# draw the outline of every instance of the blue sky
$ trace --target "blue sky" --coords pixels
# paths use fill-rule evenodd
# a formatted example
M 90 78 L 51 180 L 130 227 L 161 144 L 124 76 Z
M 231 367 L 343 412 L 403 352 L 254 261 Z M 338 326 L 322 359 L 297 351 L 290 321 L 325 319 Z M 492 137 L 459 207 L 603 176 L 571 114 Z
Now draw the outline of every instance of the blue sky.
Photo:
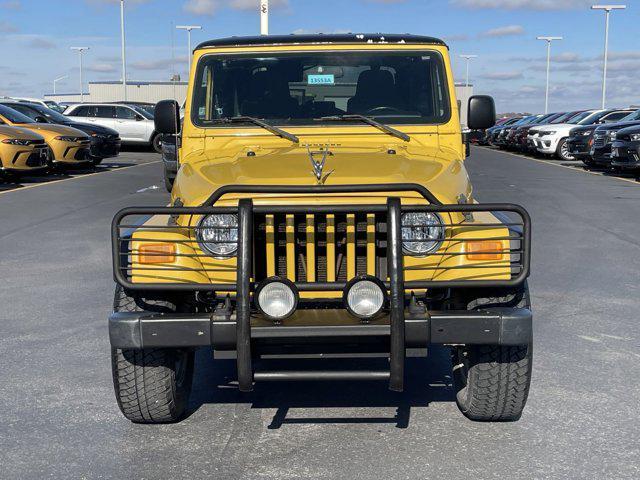
M 545 44 L 534 38 L 539 35 L 564 36 L 564 40 L 553 44 L 552 85 L 550 108 L 556 110 L 598 106 L 601 89 L 601 71 L 604 31 L 604 13 L 589 10 L 592 0 L 272 0 L 271 33 L 286 34 L 294 32 L 407 32 L 442 37 L 450 44 L 457 81 L 464 81 L 464 63 L 457 56 L 461 54 L 478 54 L 471 67 L 471 80 L 476 86 L 476 92 L 495 95 L 499 111 L 539 111 L 543 109 L 545 73 Z M 91 46 L 85 58 L 85 77 L 87 81 L 118 80 L 120 76 L 119 0 L 0 0 L 0 35 L 4 54 L 0 67 L 0 95 L 40 96 L 52 91 L 52 79 L 66 75 L 70 78 L 58 83 L 58 92 L 78 92 L 78 59 L 71 46 Z M 173 30 L 175 24 L 199 24 L 205 29 L 193 33 L 194 44 L 207 39 L 232 35 L 252 35 L 258 33 L 257 0 L 127 0 L 128 76 L 130 80 L 167 80 L 174 70 L 184 76 L 186 63 L 186 33 Z M 640 104 L 640 0 L 626 0 L 628 10 L 612 13 L 609 60 L 608 105 Z

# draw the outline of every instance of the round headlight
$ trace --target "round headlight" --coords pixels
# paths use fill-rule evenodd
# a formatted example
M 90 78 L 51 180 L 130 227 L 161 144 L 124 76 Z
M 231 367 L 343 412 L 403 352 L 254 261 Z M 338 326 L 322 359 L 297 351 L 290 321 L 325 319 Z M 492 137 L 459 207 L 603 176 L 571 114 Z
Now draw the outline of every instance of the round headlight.
M 217 257 L 226 257 L 233 256 L 236 252 L 238 248 L 238 217 L 234 214 L 214 214 L 203 217 L 198 226 L 196 232 L 197 239 L 200 246 L 203 250 Z
M 364 319 L 371 318 L 378 314 L 384 306 L 386 296 L 383 284 L 377 278 L 367 276 L 366 277 L 356 278 L 347 284 L 343 298 L 349 312 L 358 317 Z
M 286 318 L 292 314 L 295 310 L 298 302 L 298 296 L 296 286 L 287 280 L 277 277 L 273 277 L 260 284 L 255 293 L 256 302 L 258 308 L 263 314 L 269 318 L 279 320 Z
M 425 255 L 437 249 L 441 244 L 444 239 L 445 230 L 443 226 L 440 218 L 436 213 L 428 212 L 409 212 L 402 215 L 402 238 L 404 250 L 409 254 L 418 256 Z

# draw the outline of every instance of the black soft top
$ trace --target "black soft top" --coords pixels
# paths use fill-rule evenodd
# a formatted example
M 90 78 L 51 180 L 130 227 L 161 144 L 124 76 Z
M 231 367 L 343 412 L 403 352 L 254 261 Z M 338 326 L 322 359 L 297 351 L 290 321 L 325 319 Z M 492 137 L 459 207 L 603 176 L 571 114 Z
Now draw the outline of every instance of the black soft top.
M 196 50 L 210 47 L 231 46 L 268 45 L 295 44 L 365 44 L 369 43 L 378 44 L 427 44 L 447 46 L 445 42 L 437 38 L 427 36 L 407 34 L 358 33 L 347 33 L 345 34 L 302 34 L 254 36 L 236 36 L 206 41 L 197 46 Z

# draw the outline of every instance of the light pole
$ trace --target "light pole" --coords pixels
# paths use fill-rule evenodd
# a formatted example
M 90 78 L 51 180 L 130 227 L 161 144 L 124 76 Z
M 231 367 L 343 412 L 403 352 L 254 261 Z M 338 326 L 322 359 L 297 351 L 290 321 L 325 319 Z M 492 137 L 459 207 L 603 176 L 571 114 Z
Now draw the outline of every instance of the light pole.
M 543 40 L 547 42 L 547 53 L 546 76 L 545 104 L 545 109 L 544 114 L 548 113 L 549 90 L 550 74 L 551 45 L 552 41 L 557 40 L 563 40 L 563 37 L 545 36 L 538 36 L 537 39 L 539 40 Z
M 269 31 L 269 0 L 260 0 L 260 15 L 261 35 L 268 35 Z
M 193 25 L 188 25 L 186 26 L 176 26 L 176 29 L 185 30 L 187 31 L 188 41 L 188 65 L 189 67 L 188 76 L 190 75 L 191 65 L 192 54 L 191 47 L 191 31 L 194 30 L 199 30 L 203 28 L 201 26 Z
M 70 49 L 78 52 L 79 56 L 79 64 L 80 68 L 79 72 L 80 88 L 80 101 L 82 104 L 84 100 L 83 89 L 83 52 L 89 50 L 91 47 L 70 47 Z
M 123 96 L 123 100 L 126 101 L 127 99 L 126 71 L 126 64 L 125 29 L 125 13 L 124 0 L 120 0 L 120 10 L 121 32 L 121 46 L 122 68 L 122 74 Z
M 604 53 L 603 72 L 602 95 L 602 104 L 601 108 L 605 110 L 606 96 L 606 88 L 607 70 L 608 48 L 609 26 L 609 17 L 612 10 L 621 10 L 626 9 L 626 5 L 595 5 L 591 6 L 592 10 L 605 10 L 605 38 Z
M 468 87 L 469 85 L 469 70 L 470 60 L 478 57 L 478 55 L 459 55 L 460 57 L 465 59 L 466 61 L 466 77 L 465 86 Z
M 53 92 L 54 96 L 57 92 L 56 91 L 56 83 L 67 78 L 69 77 L 66 75 L 57 78 L 53 80 Z

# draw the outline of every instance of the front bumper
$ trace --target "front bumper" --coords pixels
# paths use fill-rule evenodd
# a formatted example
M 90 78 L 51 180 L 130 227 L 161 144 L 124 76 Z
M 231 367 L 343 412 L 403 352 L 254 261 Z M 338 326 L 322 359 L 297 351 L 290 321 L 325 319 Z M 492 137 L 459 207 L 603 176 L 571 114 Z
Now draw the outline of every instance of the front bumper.
M 635 170 L 640 169 L 640 142 L 636 141 L 617 141 L 612 144 L 611 165 L 614 167 L 622 169 Z
M 213 345 L 216 349 L 236 350 L 239 387 L 241 391 L 251 391 L 253 381 L 252 356 L 259 342 L 283 344 L 318 342 L 329 339 L 326 343 L 347 342 L 358 345 L 364 339 L 382 344 L 390 359 L 389 384 L 391 390 L 402 391 L 406 348 L 436 343 L 502 344 L 507 345 L 528 343 L 531 338 L 531 313 L 524 309 L 489 309 L 481 311 L 458 311 L 430 312 L 421 304 L 407 300 L 413 291 L 453 288 L 520 288 L 529 274 L 531 239 L 529 214 L 520 206 L 508 204 L 466 204 L 444 205 L 425 187 L 417 184 L 376 184 L 370 185 L 263 186 L 233 185 L 219 188 L 201 207 L 146 207 L 123 209 L 115 216 L 112 226 L 114 280 L 129 291 L 172 293 L 181 292 L 232 292 L 235 298 L 217 303 L 214 314 L 192 315 L 137 313 L 128 314 L 116 313 L 110 317 L 111 344 L 117 348 L 178 347 Z M 278 326 L 252 310 L 252 296 L 261 277 L 259 249 L 254 248 L 260 230 L 255 227 L 254 215 L 352 215 L 363 214 L 384 214 L 384 240 L 379 249 L 384 252 L 384 274 L 378 277 L 388 297 L 384 316 L 365 323 L 350 316 L 345 308 L 301 308 Z M 128 259 L 139 258 L 140 250 L 129 251 L 127 245 L 132 242 L 130 228 L 141 230 L 124 220 L 128 217 L 143 215 L 166 215 L 169 220 L 158 225 L 161 231 L 185 230 L 186 226 L 177 224 L 179 216 L 231 213 L 238 215 L 238 242 L 234 283 L 186 282 L 136 282 Z M 485 272 L 495 268 L 490 262 L 449 266 L 441 257 L 437 269 L 453 273 L 465 268 L 470 276 L 433 277 L 433 269 L 424 268 L 425 273 L 417 279 L 405 279 L 411 267 L 403 251 L 401 218 L 403 211 L 456 213 L 465 219 L 446 226 L 452 231 L 474 224 L 484 229 L 497 228 L 491 241 L 509 242 L 496 251 L 504 261 L 500 275 L 492 278 Z M 237 206 L 227 207 L 212 206 L 225 194 L 342 194 L 347 193 L 384 192 L 390 193 L 407 192 L 419 193 L 428 204 L 402 204 L 398 196 L 388 196 L 386 204 L 290 205 L 254 205 L 252 198 L 241 198 Z M 324 281 L 308 277 L 301 281 L 292 280 L 300 293 L 343 292 L 349 284 L 333 275 Z M 178 279 L 195 269 L 163 265 L 144 270 L 143 279 L 149 279 L 154 274 L 165 279 L 173 274 Z M 449 241 L 455 244 L 476 241 L 481 233 L 472 230 L 470 237 L 451 237 Z M 476 222 L 474 216 L 482 217 L 487 212 L 496 212 L 485 222 Z M 185 254 L 189 262 L 205 257 L 201 253 Z M 467 252 L 439 253 L 459 258 Z M 147 242 L 159 242 L 157 231 Z M 519 216 L 520 220 L 501 216 L 506 213 Z M 355 273 L 349 275 L 346 280 L 354 279 Z
M 155 314 L 142 312 L 128 313 L 114 313 L 109 318 L 109 334 L 112 347 L 124 349 L 159 348 L 176 348 L 210 346 L 219 351 L 233 351 L 237 349 L 237 313 L 230 310 L 208 314 L 189 315 L 171 314 Z M 532 338 L 532 315 L 529 309 L 493 308 L 488 310 L 462 311 L 404 312 L 404 335 L 406 348 L 424 348 L 430 344 L 471 344 L 520 345 L 530 343 Z M 367 339 L 388 340 L 391 334 L 391 325 L 388 317 L 365 324 L 352 317 L 347 318 L 343 310 L 312 310 L 313 316 L 319 321 L 314 325 L 298 322 L 293 318 L 277 326 L 254 318 L 251 323 L 250 336 L 252 342 L 278 344 L 308 343 L 310 339 L 321 340 L 334 344 L 348 342 L 366 343 Z
M 568 150 L 571 155 L 577 158 L 590 157 L 590 136 L 578 136 L 576 137 L 569 137 L 567 141 Z
M 541 136 L 535 138 L 535 142 L 537 150 L 541 153 L 548 154 L 553 154 L 556 152 L 559 139 L 560 138 L 548 136 Z
M 121 141 L 119 137 L 113 138 L 93 137 L 91 141 L 90 152 L 91 157 L 98 159 L 102 159 L 116 157 L 119 155 L 121 147 Z
M 57 145 L 52 145 L 53 158 L 51 163 L 61 165 L 71 165 L 87 163 L 91 161 L 90 148 L 90 141 L 89 139 L 78 142 L 71 142 L 59 141 Z
M 602 166 L 610 166 L 612 161 L 611 154 L 611 143 L 607 143 L 605 146 L 599 147 L 592 147 L 591 151 L 590 151 L 592 162 L 597 165 Z

